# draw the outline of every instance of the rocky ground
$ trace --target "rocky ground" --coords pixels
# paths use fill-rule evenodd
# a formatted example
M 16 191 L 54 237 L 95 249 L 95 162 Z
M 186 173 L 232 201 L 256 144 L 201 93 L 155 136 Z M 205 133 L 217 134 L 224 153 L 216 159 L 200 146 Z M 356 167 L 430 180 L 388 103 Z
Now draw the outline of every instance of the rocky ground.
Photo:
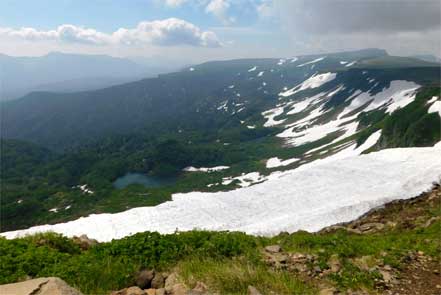
M 363 256 L 352 260 L 353 264 L 365 271 L 379 273 L 380 275 L 376 281 L 375 290 L 362 290 L 341 292 L 329 282 L 328 277 L 341 271 L 342 263 L 337 255 L 333 255 L 328 259 L 326 267 L 321 267 L 318 255 L 284 251 L 280 245 L 271 245 L 262 249 L 262 258 L 268 266 L 277 270 L 287 270 L 318 287 L 318 294 L 323 295 L 348 294 L 360 294 L 427 295 L 436 295 L 441 294 L 441 266 L 439 258 L 427 256 L 423 251 L 410 252 L 402 258 L 404 268 L 398 269 L 386 264 L 382 259 L 371 256 Z M 432 217 L 428 213 L 434 210 L 441 210 L 441 187 L 437 184 L 432 191 L 411 199 L 393 201 L 380 208 L 374 209 L 358 219 L 348 223 L 331 226 L 322 230 L 321 234 L 331 233 L 339 230 L 343 230 L 360 235 L 387 233 L 391 230 L 423 228 L 428 227 L 440 219 L 440 216 Z M 198 282 L 193 289 L 188 288 L 184 283 L 180 283 L 176 274 L 155 274 L 151 271 L 146 271 L 139 276 L 152 283 L 140 283 L 136 286 L 111 293 L 114 295 L 161 295 L 165 294 L 176 295 L 193 294 L 191 295 L 214 294 L 203 282 Z M 248 295 L 257 295 L 262 294 L 254 286 L 248 286 Z
M 326 249 L 306 247 L 304 251 L 298 246 L 295 251 L 281 237 L 279 242 L 263 247 L 258 253 L 258 260 L 271 272 L 282 272 L 299 279 L 311 287 L 311 292 L 323 295 L 345 294 L 350 295 L 377 294 L 400 295 L 441 295 L 441 267 L 440 263 L 441 239 L 441 225 L 440 220 L 441 212 L 441 188 L 436 184 L 432 190 L 412 199 L 394 201 L 374 210 L 351 222 L 327 227 L 315 235 L 319 237 L 327 237 L 336 233 L 347 232 L 350 236 L 349 241 L 371 237 L 372 241 L 389 236 L 393 237 L 411 232 L 435 228 L 440 234 L 435 244 L 433 238 L 422 240 L 425 244 L 435 245 L 435 252 L 428 254 L 418 248 L 402 253 L 403 248 L 399 250 L 387 246 L 382 250 L 371 255 L 352 255 L 344 257 L 333 246 Z M 192 280 L 183 275 L 179 263 L 167 272 L 150 269 L 138 270 L 133 279 L 133 286 L 109 293 L 113 295 L 192 295 L 225 294 L 212 287 L 213 280 L 204 274 Z M 82 294 L 70 288 L 65 282 L 55 278 L 42 278 L 14 284 L 0 286 L 0 294 L 33 295 Z M 341 287 L 337 282 L 342 279 L 351 280 L 351 276 L 360 276 L 360 273 L 373 281 L 370 288 L 359 287 L 353 290 Z M 98 243 L 84 236 L 72 239 L 81 249 L 86 250 Z M 252 285 L 245 285 L 249 295 L 270 294 L 280 294 L 280 292 L 263 291 Z M 391 254 L 399 261 L 391 260 Z

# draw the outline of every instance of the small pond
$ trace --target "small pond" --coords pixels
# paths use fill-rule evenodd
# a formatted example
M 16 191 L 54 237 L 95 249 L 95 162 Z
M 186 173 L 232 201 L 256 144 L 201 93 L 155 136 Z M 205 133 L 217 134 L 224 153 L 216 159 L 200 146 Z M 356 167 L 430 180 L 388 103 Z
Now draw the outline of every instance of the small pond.
M 177 177 L 169 177 L 149 176 L 144 174 L 136 173 L 127 173 L 127 174 L 115 180 L 113 184 L 115 188 L 120 189 L 124 188 L 132 184 L 138 184 L 142 185 L 147 188 L 151 188 L 164 186 L 171 185 L 175 184 L 177 180 Z

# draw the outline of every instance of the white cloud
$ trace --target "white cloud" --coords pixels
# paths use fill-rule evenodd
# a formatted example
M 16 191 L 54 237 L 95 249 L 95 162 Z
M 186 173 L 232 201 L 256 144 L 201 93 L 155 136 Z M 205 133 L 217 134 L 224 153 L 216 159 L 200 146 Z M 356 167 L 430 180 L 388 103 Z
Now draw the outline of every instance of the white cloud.
M 105 44 L 110 42 L 110 36 L 99 32 L 93 29 L 87 29 L 67 24 L 65 24 L 58 27 L 54 30 L 44 31 L 39 31 L 34 28 L 26 28 L 26 27 L 16 30 L 9 28 L 0 28 L 0 36 L 5 36 L 22 39 L 33 41 L 52 40 L 57 40 L 67 42 L 77 43 L 96 44 Z
M 34 28 L 22 28 L 17 30 L 9 28 L 0 28 L 0 39 L 3 37 L 15 38 L 33 41 L 56 41 L 66 43 L 78 43 L 100 45 L 116 44 L 117 45 L 144 45 L 173 46 L 184 45 L 200 47 L 220 47 L 221 44 L 214 32 L 202 30 L 193 24 L 184 20 L 175 18 L 170 18 L 164 20 L 148 21 L 140 22 L 136 27 L 131 29 L 121 28 L 110 34 L 103 33 L 91 28 L 85 28 L 67 24 L 62 25 L 53 30 L 45 31 L 40 31 Z
M 256 10 L 259 17 L 263 19 L 266 19 L 274 17 L 276 14 L 275 8 L 274 8 L 272 0 L 263 0 L 261 3 L 256 6 Z
M 165 4 L 168 6 L 172 7 L 176 8 L 174 7 L 178 7 L 180 6 L 186 2 L 188 1 L 186 0 L 165 0 Z
M 230 24 L 234 22 L 234 18 L 228 16 L 228 9 L 229 9 L 231 5 L 229 1 L 227 0 L 211 0 L 206 7 L 205 10 L 208 13 L 210 13 L 220 20 L 225 24 Z

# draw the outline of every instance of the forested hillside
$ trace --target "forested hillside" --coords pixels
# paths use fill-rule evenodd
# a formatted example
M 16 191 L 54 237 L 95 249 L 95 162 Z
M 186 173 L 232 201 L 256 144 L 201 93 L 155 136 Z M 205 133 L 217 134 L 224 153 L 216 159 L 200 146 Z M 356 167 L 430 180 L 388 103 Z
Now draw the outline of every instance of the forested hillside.
M 186 68 L 182 71 L 96 91 L 65 94 L 36 92 L 18 100 L 2 104 L 2 231 L 24 228 L 37 224 L 61 222 L 92 213 L 117 212 L 136 207 L 156 205 L 169 199 L 172 193 L 194 191 L 220 191 L 264 181 L 266 176 L 275 171 L 295 168 L 316 160 L 339 154 L 358 154 L 392 147 L 431 146 L 440 140 L 440 116 L 436 110 L 440 94 L 440 65 L 409 58 L 395 58 L 378 49 L 352 52 L 284 59 L 251 59 L 211 62 Z M 173 181 L 161 187 L 146 187 L 134 184 L 123 188 L 115 188 L 114 181 L 129 173 L 138 173 L 154 177 L 172 177 Z M 224 166 L 228 168 L 210 173 L 183 171 L 187 167 L 211 167 Z

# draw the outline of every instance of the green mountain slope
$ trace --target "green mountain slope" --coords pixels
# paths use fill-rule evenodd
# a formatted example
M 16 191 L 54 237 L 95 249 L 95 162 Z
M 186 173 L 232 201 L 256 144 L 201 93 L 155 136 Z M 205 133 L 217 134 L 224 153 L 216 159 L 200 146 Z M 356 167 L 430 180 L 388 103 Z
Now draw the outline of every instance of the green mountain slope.
M 397 66 L 397 58 L 386 56 L 382 50 L 363 50 L 363 51 L 299 57 L 286 59 L 250 59 L 210 62 L 190 67 L 178 72 L 100 90 L 66 94 L 36 92 L 18 100 L 2 104 L 2 160 L 6 161 L 2 170 L 1 205 L 2 231 L 18 229 L 38 224 L 61 222 L 94 213 L 117 212 L 136 207 L 156 205 L 170 199 L 172 193 L 194 191 L 216 191 L 232 189 L 244 184 L 236 177 L 253 172 L 263 177 L 277 170 L 293 169 L 309 162 L 330 156 L 342 151 L 364 147 L 360 152 L 367 152 L 390 147 L 430 146 L 441 140 L 440 117 L 436 112 L 429 113 L 429 108 L 440 98 L 440 68 L 422 62 L 402 63 Z M 117 190 L 113 184 L 116 179 L 133 172 L 154 177 L 175 177 L 176 182 L 157 188 L 133 185 Z M 182 171 L 187 166 L 202 167 L 229 166 L 229 169 L 208 173 Z M 276 158 L 280 161 L 289 160 L 285 166 L 270 167 L 267 160 Z M 85 184 L 93 193 L 87 194 L 81 188 Z M 371 61 L 376 64 L 375 68 L 362 66 Z M 367 142 L 376 136 L 376 141 Z

